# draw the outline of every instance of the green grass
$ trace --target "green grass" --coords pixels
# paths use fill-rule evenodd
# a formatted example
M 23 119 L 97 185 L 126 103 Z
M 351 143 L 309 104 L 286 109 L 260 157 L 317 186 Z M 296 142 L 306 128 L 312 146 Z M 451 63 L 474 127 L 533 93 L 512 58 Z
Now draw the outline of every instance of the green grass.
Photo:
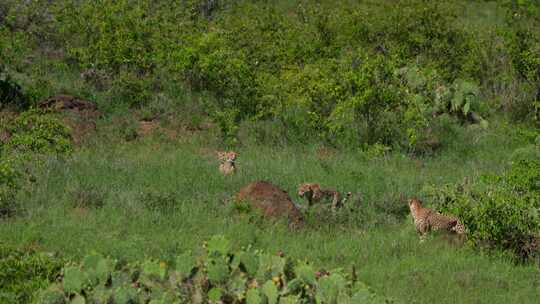
M 454 142 L 438 156 L 414 159 L 399 153 L 371 160 L 359 151 L 335 151 L 327 156 L 319 156 L 318 147 L 270 147 L 246 145 L 235 148 L 239 154 L 239 174 L 225 178 L 218 173 L 214 144 L 203 134 L 168 142 L 157 136 L 126 143 L 112 143 L 97 136 L 94 146 L 82 148 L 66 159 L 51 159 L 37 169 L 37 181 L 20 196 L 26 210 L 22 216 L 0 223 L 0 241 L 12 245 L 33 245 L 49 251 L 58 251 L 68 258 L 78 259 L 92 251 L 133 260 L 152 257 L 168 260 L 187 250 L 198 250 L 203 242 L 215 234 L 225 234 L 237 248 L 250 245 L 271 252 L 282 251 L 293 258 L 311 260 L 317 267 L 332 268 L 356 265 L 360 278 L 381 294 L 392 297 L 404 303 L 535 303 L 540 296 L 540 272 L 533 266 L 517 266 L 506 256 L 485 255 L 468 248 L 457 248 L 437 239 L 419 242 L 400 196 L 418 195 L 425 184 L 439 185 L 503 169 L 508 163 L 513 151 L 523 145 L 514 132 L 502 122 L 494 122 L 489 132 L 462 131 Z M 288 191 L 298 204 L 303 204 L 295 194 L 297 184 L 311 180 L 342 190 L 362 193 L 365 202 L 352 211 L 343 210 L 335 217 L 310 212 L 307 227 L 299 232 L 290 232 L 282 222 L 270 223 L 249 215 L 240 214 L 227 205 L 228 200 L 241 186 L 257 179 L 269 180 Z M 159 208 L 159 204 L 173 203 L 173 209 Z M 93 207 L 93 202 L 103 200 L 104 207 Z M 76 199 L 87 207 L 74 208 Z M 157 210 L 149 210 L 148 205 L 158 206 Z

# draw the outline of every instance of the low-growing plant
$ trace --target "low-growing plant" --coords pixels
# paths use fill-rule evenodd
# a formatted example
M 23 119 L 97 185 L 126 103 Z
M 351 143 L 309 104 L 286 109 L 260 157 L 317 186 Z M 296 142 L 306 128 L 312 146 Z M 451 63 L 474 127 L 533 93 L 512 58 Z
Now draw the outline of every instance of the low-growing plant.
M 4 66 L 0 64 L 0 110 L 7 106 L 12 106 L 18 110 L 27 108 L 29 105 L 29 99 L 23 92 L 21 86 L 14 81 L 7 72 Z
M 64 261 L 60 258 L 51 254 L 36 251 L 33 249 L 18 249 L 0 243 L 0 303 L 9 304 L 30 303 L 34 297 L 35 293 L 41 289 L 46 288 L 60 276 Z
M 540 121 L 540 37 L 539 33 L 540 25 L 540 20 L 539 16 L 540 8 L 536 2 L 527 0 L 521 1 L 510 0 L 504 3 L 507 8 L 507 24 L 509 28 L 505 36 L 506 47 L 508 48 L 512 63 L 519 79 L 528 85 L 523 87 L 530 91 L 519 103 L 513 114 L 514 117 L 520 120 L 533 118 L 539 125 Z
M 328 271 L 316 271 L 312 265 L 304 261 L 294 262 L 281 254 L 273 255 L 248 248 L 237 252 L 232 251 L 232 244 L 222 236 L 217 235 L 204 244 L 204 257 L 195 257 L 190 251 L 179 255 L 173 265 L 153 260 L 148 260 L 141 263 L 127 264 L 95 254 L 87 256 L 81 264 L 67 264 L 63 269 L 62 281 L 43 290 L 40 294 L 38 303 L 184 303 L 243 303 L 247 304 L 266 303 L 270 304 L 287 303 L 390 303 L 391 301 L 375 294 L 368 286 L 357 280 L 355 271 L 349 274 L 340 269 Z
M 23 153 L 28 152 L 33 152 L 43 154 L 53 153 L 54 154 L 61 154 L 70 153 L 72 149 L 70 129 L 59 120 L 52 115 L 35 109 L 24 112 L 14 119 L 9 128 L 11 136 L 5 145 L 5 149 L 9 152 Z
M 450 185 L 440 188 L 429 187 L 425 189 L 440 211 L 450 213 L 459 217 L 467 227 L 469 239 L 476 245 L 511 251 L 523 260 L 530 258 L 537 258 L 540 253 L 540 246 L 533 243 L 540 238 L 540 158 L 526 159 L 520 158 L 513 163 L 510 169 L 499 175 L 485 175 L 475 185 L 468 182 L 458 185 Z M 536 247 L 530 250 L 530 246 Z
M 17 211 L 19 209 L 19 205 L 16 200 L 16 195 L 20 187 L 20 181 L 21 175 L 15 168 L 12 162 L 6 159 L 0 157 L 0 218 L 13 216 Z
M 82 185 L 70 192 L 72 201 L 72 206 L 78 208 L 93 209 L 97 209 L 102 208 L 105 204 L 105 193 L 97 189 L 93 186 L 89 185 Z
M 140 194 L 140 200 L 144 207 L 145 208 L 152 211 L 164 212 L 168 212 L 175 209 L 179 207 L 179 201 L 176 193 L 162 193 L 154 191 L 147 191 Z

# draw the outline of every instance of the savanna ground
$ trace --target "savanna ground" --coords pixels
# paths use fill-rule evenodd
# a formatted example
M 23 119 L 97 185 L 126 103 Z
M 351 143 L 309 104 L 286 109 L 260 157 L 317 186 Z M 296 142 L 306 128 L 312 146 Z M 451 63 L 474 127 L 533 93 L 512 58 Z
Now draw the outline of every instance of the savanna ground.
M 131 260 L 153 257 L 168 261 L 186 250 L 196 250 L 214 234 L 224 234 L 237 248 L 250 245 L 270 252 L 282 251 L 296 259 L 305 259 L 328 269 L 356 265 L 359 277 L 380 293 L 406 303 L 453 303 L 457 300 L 466 303 L 535 303 L 540 295 L 539 274 L 535 265 L 516 266 L 510 257 L 483 254 L 466 247 L 457 248 L 435 238 L 424 243 L 419 242 L 410 218 L 406 216 L 406 204 L 399 196 L 418 194 L 425 184 L 437 185 L 461 180 L 466 176 L 473 178 L 485 172 L 497 171 L 507 166 L 512 152 L 522 144 L 512 136 L 513 130 L 501 122 L 496 131 L 467 139 L 467 145 L 453 147 L 437 157 L 413 159 L 398 154 L 369 160 L 365 154 L 342 151 L 323 153 L 315 147 L 290 147 L 284 148 L 249 146 L 239 148 L 238 175 L 225 177 L 219 174 L 212 144 L 197 135 L 171 141 L 158 134 L 128 143 L 108 143 L 100 140 L 77 151 L 67 159 L 49 159 L 37 173 L 35 182 L 21 198 L 27 211 L 23 217 L 4 221 L 0 226 L 2 242 L 57 252 L 66 257 L 78 259 L 93 251 Z M 337 216 L 308 217 L 308 226 L 301 231 L 291 232 L 284 223 L 271 224 L 239 213 L 225 204 L 242 185 L 258 179 L 270 180 L 290 193 L 296 203 L 303 204 L 294 194 L 299 183 L 313 181 L 364 194 L 364 202 L 349 211 L 340 211 Z
M 36 48 L 23 44 L 15 30 L 6 42 L 6 65 L 14 78 L 36 100 L 61 93 L 70 93 L 94 101 L 103 115 L 95 120 L 96 130 L 82 133 L 71 154 L 31 156 L 24 164 L 31 176 L 16 194 L 20 211 L 15 216 L 0 220 L 0 244 L 10 247 L 27 248 L 41 252 L 54 252 L 66 260 L 79 261 L 91 251 L 130 261 L 152 258 L 168 261 L 189 250 L 200 252 L 202 243 L 217 234 L 225 235 L 237 249 L 249 246 L 273 253 L 281 251 L 293 259 L 308 260 L 317 268 L 331 269 L 356 267 L 359 277 L 378 293 L 401 303 L 537 303 L 540 298 L 540 273 L 535 262 L 518 263 L 511 252 L 483 249 L 469 244 L 458 246 L 436 236 L 420 244 L 408 212 L 406 198 L 419 195 L 430 206 L 429 189 L 460 183 L 466 178 L 474 181 L 486 174 L 498 174 L 506 170 L 521 152 L 538 158 L 538 124 L 529 108 L 517 104 L 516 81 L 504 88 L 496 88 L 491 78 L 482 79 L 481 105 L 473 108 L 490 122 L 487 128 L 459 121 L 443 121 L 437 139 L 442 148 L 420 154 L 410 141 L 408 150 L 381 141 L 374 137 L 401 134 L 377 130 L 366 131 L 375 138 L 359 144 L 343 144 L 343 139 L 356 140 L 345 133 L 334 143 L 332 136 L 336 130 L 362 128 L 362 123 L 342 126 L 334 130 L 330 122 L 328 132 L 318 138 L 319 128 L 291 135 L 272 122 L 257 124 L 257 114 L 240 122 L 234 105 L 224 101 L 226 111 L 213 113 L 215 100 L 236 98 L 246 80 L 233 78 L 243 70 L 212 53 L 195 67 L 182 67 L 201 73 L 198 85 L 189 86 L 190 79 L 180 83 L 161 70 L 152 75 L 152 84 L 143 83 L 139 72 L 107 71 L 101 83 L 87 82 L 79 75 L 90 60 L 100 61 L 106 54 L 76 46 L 73 38 L 67 45 L 71 57 L 65 58 L 46 49 L 42 52 L 26 51 L 26 57 L 17 58 L 18 47 Z M 284 222 L 272 222 L 234 208 L 229 202 L 239 188 L 254 180 L 267 180 L 286 190 L 298 206 L 306 205 L 295 193 L 299 183 L 312 182 L 361 195 L 361 202 L 350 204 L 334 215 L 323 208 L 304 209 L 307 226 L 298 231 L 291 231 Z M 467 2 L 468 8 L 459 18 L 467 21 L 459 26 L 484 28 L 502 22 L 504 15 L 494 2 Z M 219 175 L 216 151 L 229 149 L 239 154 L 237 175 L 228 176 Z M 285 74 L 282 79 L 294 83 L 327 81 L 325 77 L 314 76 L 308 73 L 305 79 Z M 338 98 L 324 89 L 310 87 L 313 92 L 310 101 L 317 105 L 317 98 Z M 284 110 L 284 129 L 296 130 L 313 124 L 287 121 L 290 113 Z M 214 44 L 223 47 L 209 35 L 196 45 L 202 53 Z M 75 22 L 50 35 L 77 35 Z M 247 93 L 249 98 L 259 97 L 270 90 L 259 83 L 260 93 Z M 457 67 L 444 76 L 450 79 L 464 67 Z M 235 81 L 222 83 L 211 77 L 230 77 Z M 123 56 L 133 56 L 144 66 L 147 60 L 131 53 Z M 327 110 L 322 109 L 314 121 L 321 122 Z M 253 51 L 270 52 L 264 45 L 255 47 Z M 253 107 L 244 100 L 238 111 Z M 418 126 L 413 137 L 421 137 L 424 131 Z M 239 55 L 227 48 L 226 57 Z M 207 85 L 209 90 L 201 92 L 197 87 Z M 5 117 L 14 115 L 11 110 L 2 112 Z M 281 98 L 301 98 L 292 93 Z M 222 24 L 234 27 L 227 18 Z M 138 100 L 147 98 L 150 102 L 141 104 Z M 320 52 L 333 52 L 330 41 L 330 47 Z M 302 136 L 316 138 L 297 141 Z M 93 51 L 100 54 L 89 60 Z M 292 9 L 282 3 L 280 9 Z M 515 120 L 516 115 L 528 118 Z M 400 116 L 395 125 L 403 123 Z M 212 67 L 211 59 L 219 63 Z

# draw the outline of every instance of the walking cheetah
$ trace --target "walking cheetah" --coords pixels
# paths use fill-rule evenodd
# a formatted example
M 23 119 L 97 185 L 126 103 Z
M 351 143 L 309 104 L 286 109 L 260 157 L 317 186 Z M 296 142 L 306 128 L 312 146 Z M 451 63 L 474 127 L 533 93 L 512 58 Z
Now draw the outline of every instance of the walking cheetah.
M 218 158 L 220 162 L 219 170 L 222 174 L 226 175 L 230 175 L 236 173 L 236 169 L 235 162 L 238 154 L 232 151 L 228 151 L 230 152 L 217 152 L 218 154 Z
M 419 235 L 421 240 L 423 240 L 429 231 L 444 231 L 461 236 L 464 236 L 465 232 L 465 228 L 456 217 L 443 215 L 431 209 L 423 207 L 421 201 L 415 198 L 409 199 L 409 206 L 414 222 L 416 230 Z
M 322 189 L 319 184 L 315 183 L 304 183 L 300 185 L 299 184 L 298 193 L 299 196 L 307 199 L 309 207 L 314 203 L 318 203 L 324 199 L 331 199 L 332 201 L 331 206 L 333 210 L 342 207 L 351 196 L 353 194 L 348 191 L 343 199 L 341 193 L 335 190 L 331 189 Z

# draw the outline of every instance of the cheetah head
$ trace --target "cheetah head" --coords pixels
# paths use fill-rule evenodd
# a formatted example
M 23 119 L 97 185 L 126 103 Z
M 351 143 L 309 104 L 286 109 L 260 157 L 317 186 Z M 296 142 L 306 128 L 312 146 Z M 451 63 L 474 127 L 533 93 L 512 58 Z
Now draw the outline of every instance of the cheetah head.
M 307 183 L 303 183 L 305 184 L 301 184 L 298 189 L 298 194 L 300 197 L 304 197 L 304 196 L 312 194 L 312 189 L 311 184 Z
M 414 210 L 422 208 L 422 204 L 420 200 L 415 197 L 414 197 L 408 200 L 409 209 Z
M 457 234 L 466 234 L 465 227 L 462 223 L 460 223 L 458 219 L 454 219 L 449 223 L 450 231 Z
M 298 195 L 301 197 L 306 197 L 310 199 L 312 197 L 313 197 L 317 189 L 321 188 L 320 187 L 318 184 L 314 183 L 304 183 L 300 185 L 298 189 Z
M 233 151 L 228 151 L 230 152 L 217 152 L 218 154 L 218 158 L 221 163 L 229 163 L 234 165 L 235 162 L 237 157 L 237 153 Z

